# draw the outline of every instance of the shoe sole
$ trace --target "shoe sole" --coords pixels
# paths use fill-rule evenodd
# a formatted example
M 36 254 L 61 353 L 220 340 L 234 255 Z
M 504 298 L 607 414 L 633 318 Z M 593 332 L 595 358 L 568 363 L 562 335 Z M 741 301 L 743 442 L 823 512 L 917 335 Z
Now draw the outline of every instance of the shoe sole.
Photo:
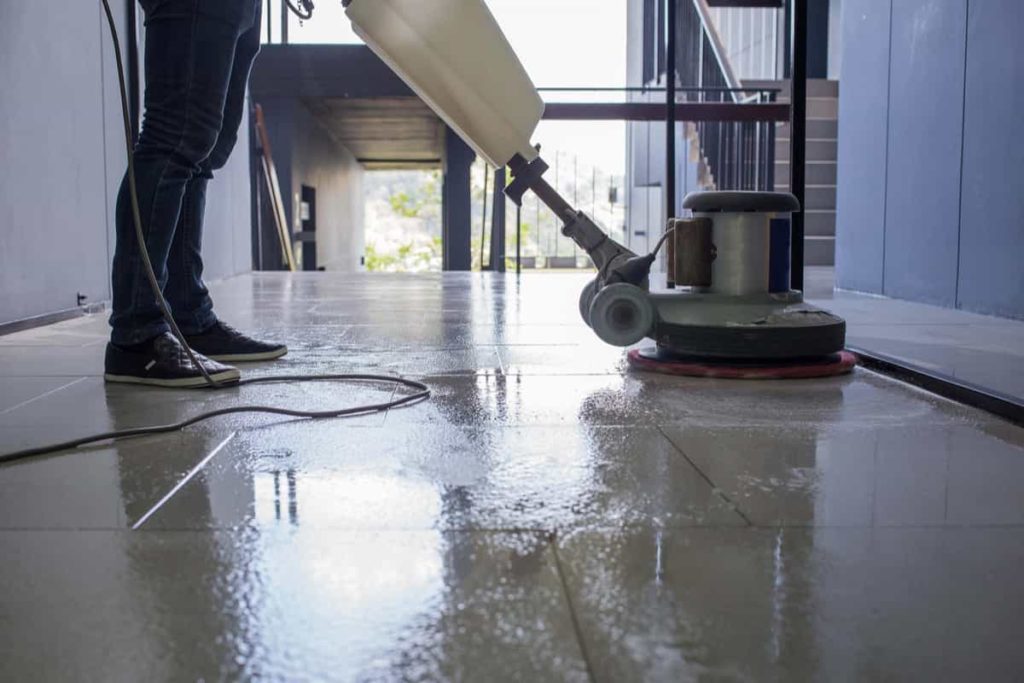
M 109 383 L 116 383 L 140 385 L 168 388 L 193 388 L 209 386 L 207 382 L 203 376 L 173 379 L 165 379 L 142 377 L 127 375 L 104 374 L 104 380 Z M 228 384 L 240 381 L 241 373 L 236 370 L 211 374 L 210 378 L 219 384 L 223 383 Z
M 253 362 L 273 360 L 283 357 L 288 353 L 288 349 L 285 347 L 270 351 L 257 353 L 243 354 L 207 355 L 208 358 L 220 362 L 237 363 L 242 362 Z

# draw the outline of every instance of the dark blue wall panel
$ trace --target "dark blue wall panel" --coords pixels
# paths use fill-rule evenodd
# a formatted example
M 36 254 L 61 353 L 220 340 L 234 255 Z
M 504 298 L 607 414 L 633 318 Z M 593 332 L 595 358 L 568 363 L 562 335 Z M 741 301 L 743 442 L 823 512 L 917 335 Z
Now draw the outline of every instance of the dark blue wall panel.
M 958 256 L 960 168 L 962 135 L 966 17 L 966 0 L 897 0 L 893 3 L 890 48 L 889 113 L 884 294 L 949 306 L 955 306 Z
M 1024 140 L 1021 129 L 1024 122 L 1024 51 L 1021 47 L 1024 31 L 1024 3 L 1019 0 L 970 0 L 968 31 L 961 220 L 961 238 L 958 305 L 977 311 L 1024 318 Z
M 844 0 L 842 7 L 843 50 L 839 110 L 837 214 L 837 283 L 840 288 L 880 293 L 883 285 L 883 265 L 886 145 L 888 94 L 890 0 Z

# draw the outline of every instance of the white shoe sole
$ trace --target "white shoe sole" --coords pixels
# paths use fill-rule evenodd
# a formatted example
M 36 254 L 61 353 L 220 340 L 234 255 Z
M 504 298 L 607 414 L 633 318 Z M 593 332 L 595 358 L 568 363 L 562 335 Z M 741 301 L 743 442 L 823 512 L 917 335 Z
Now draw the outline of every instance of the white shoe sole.
M 203 376 L 174 379 L 167 379 L 149 378 L 126 375 L 104 374 L 104 380 L 109 383 L 118 383 L 161 387 L 168 388 L 192 388 L 209 386 L 207 382 Z M 218 383 L 233 383 L 241 379 L 241 373 L 237 370 L 233 369 L 228 371 L 212 374 L 211 379 Z
M 288 353 L 287 347 L 282 347 L 268 352 L 245 354 L 213 355 L 206 356 L 212 360 L 229 363 L 248 362 L 254 362 L 272 360 L 282 357 Z

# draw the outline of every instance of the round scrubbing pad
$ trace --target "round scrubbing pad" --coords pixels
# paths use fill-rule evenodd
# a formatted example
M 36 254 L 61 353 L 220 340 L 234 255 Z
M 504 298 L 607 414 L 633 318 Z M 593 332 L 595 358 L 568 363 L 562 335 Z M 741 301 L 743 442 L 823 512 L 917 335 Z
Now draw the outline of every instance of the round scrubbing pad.
M 816 359 L 801 359 L 794 361 L 739 362 L 727 360 L 714 360 L 703 358 L 682 357 L 652 348 L 630 350 L 627 356 L 630 366 L 638 370 L 681 376 L 731 379 L 802 379 L 828 377 L 850 373 L 857 363 L 857 357 L 851 352 L 843 351 Z

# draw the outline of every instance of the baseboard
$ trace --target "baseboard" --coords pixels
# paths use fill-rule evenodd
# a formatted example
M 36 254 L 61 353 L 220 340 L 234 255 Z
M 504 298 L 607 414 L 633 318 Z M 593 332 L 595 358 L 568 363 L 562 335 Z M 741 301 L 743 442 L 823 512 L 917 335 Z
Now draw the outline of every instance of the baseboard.
M 76 318 L 89 314 L 102 312 L 106 308 L 105 304 L 94 304 L 94 305 L 72 308 L 4 323 L 0 323 L 0 336 L 3 336 L 26 330 L 40 327 Z

